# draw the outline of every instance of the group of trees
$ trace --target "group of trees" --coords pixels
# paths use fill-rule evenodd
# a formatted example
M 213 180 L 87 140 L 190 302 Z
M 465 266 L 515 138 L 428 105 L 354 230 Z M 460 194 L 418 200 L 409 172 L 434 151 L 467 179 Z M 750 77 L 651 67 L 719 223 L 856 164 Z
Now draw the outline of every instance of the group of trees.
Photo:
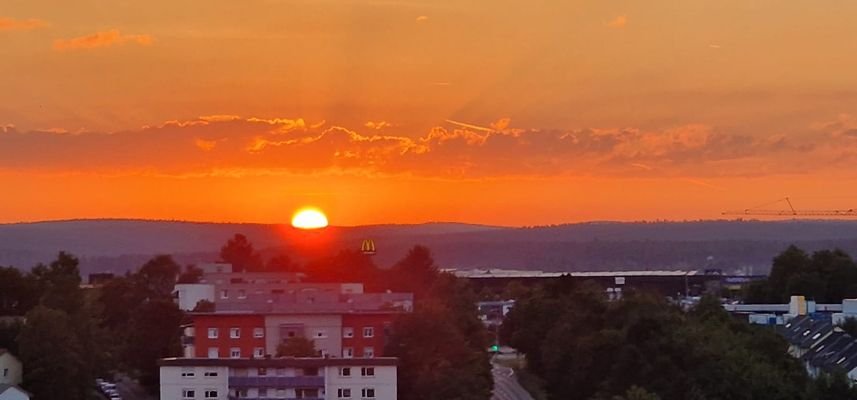
M 717 299 L 705 297 L 694 309 L 686 311 L 658 296 L 630 292 L 620 301 L 606 301 L 600 288 L 586 283 L 577 285 L 568 281 L 536 289 L 519 299 L 501 328 L 501 339 L 527 356 L 527 371 L 541 378 L 549 399 L 699 399 L 812 399 L 855 398 L 857 391 L 849 386 L 843 374 L 812 381 L 799 362 L 787 354 L 787 343 L 771 330 L 733 319 L 725 312 Z
M 184 315 L 172 301 L 170 294 L 180 267 L 168 256 L 156 256 L 135 272 L 113 279 L 100 289 L 87 290 L 82 288 L 77 258 L 61 251 L 56 260 L 47 265 L 37 265 L 27 274 L 10 267 L 0 267 L 1 280 L 4 290 L 0 291 L 0 315 L 22 317 L 0 325 L 0 347 L 8 348 L 19 357 L 24 365 L 24 387 L 38 399 L 85 399 L 90 397 L 95 377 L 121 371 L 135 377 L 151 388 L 157 381 L 157 358 L 180 355 L 179 327 Z
M 845 298 L 852 298 L 857 297 L 857 265 L 851 257 L 840 249 L 815 251 L 811 256 L 801 249 L 793 245 L 774 258 L 770 274 L 767 280 L 757 282 L 749 286 L 745 299 L 747 303 L 783 303 L 788 301 L 790 295 L 803 295 L 820 303 L 839 303 Z

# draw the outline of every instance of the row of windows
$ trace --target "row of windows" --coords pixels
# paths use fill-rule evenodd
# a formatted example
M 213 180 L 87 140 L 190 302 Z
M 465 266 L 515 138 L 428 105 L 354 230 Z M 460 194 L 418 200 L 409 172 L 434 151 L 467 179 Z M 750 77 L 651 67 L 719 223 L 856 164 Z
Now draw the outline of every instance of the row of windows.
M 366 377 L 371 377 L 375 376 L 375 367 L 361 367 L 360 370 L 361 376 Z M 352 367 L 339 367 L 339 375 L 343 377 L 348 377 L 352 376 Z
M 352 390 L 349 388 L 338 388 L 337 391 L 337 397 L 341 399 L 347 399 L 352 398 Z M 364 399 L 375 399 L 375 388 L 361 388 L 361 397 Z
M 180 375 L 184 378 L 194 378 L 196 375 L 195 371 L 191 370 L 184 370 Z M 218 376 L 218 372 L 214 371 L 205 371 L 204 373 L 204 377 L 216 377 Z
M 241 328 L 233 327 L 229 329 L 229 337 L 232 339 L 237 339 L 241 338 Z M 207 335 L 209 339 L 219 339 L 219 328 L 208 328 L 208 335 Z M 253 328 L 253 338 L 264 338 L 264 328 L 258 327 Z
M 354 358 L 354 349 L 351 347 L 343 347 L 342 354 L 342 358 Z M 363 358 L 374 358 L 374 347 L 363 347 Z
M 196 389 L 182 389 L 182 399 L 196 399 Z M 215 399 L 219 396 L 217 390 L 211 389 L 207 389 L 203 391 L 203 398 L 208 399 Z
M 235 347 L 231 347 L 229 353 L 229 358 L 242 358 L 241 348 Z M 264 348 L 260 347 L 256 347 L 253 349 L 252 358 L 264 358 L 265 354 Z M 208 358 L 220 358 L 219 348 L 215 347 L 209 347 L 208 350 Z
M 233 327 L 229 329 L 229 337 L 232 339 L 241 339 L 241 328 Z M 374 338 L 374 327 L 363 327 L 362 334 L 362 338 Z M 210 339 L 219 339 L 219 328 L 208 328 L 208 333 L 207 337 Z M 344 326 L 342 336 L 345 338 L 354 338 L 354 328 Z M 258 328 L 253 328 L 253 338 L 264 338 L 264 328 L 256 327 Z M 320 329 L 315 332 L 315 338 L 327 338 L 326 330 Z
M 258 388 L 256 397 L 259 398 L 273 397 L 278 398 L 286 398 L 286 389 Z M 301 399 L 304 398 L 319 398 L 319 393 L 318 389 L 297 388 L 295 391 L 295 398 Z M 231 398 L 249 398 L 249 389 L 245 389 L 233 389 L 233 393 Z

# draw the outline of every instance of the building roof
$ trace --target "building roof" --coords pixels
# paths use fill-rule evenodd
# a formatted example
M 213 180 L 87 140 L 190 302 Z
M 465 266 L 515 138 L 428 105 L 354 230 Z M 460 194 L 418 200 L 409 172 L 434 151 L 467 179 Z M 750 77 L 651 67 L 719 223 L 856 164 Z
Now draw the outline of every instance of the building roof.
M 593 271 L 571 272 L 547 272 L 535 270 L 481 269 L 460 270 L 456 269 L 446 269 L 443 271 L 451 273 L 457 277 L 473 279 L 508 278 L 556 278 L 564 276 L 577 277 L 621 277 L 644 276 L 692 276 L 701 275 L 704 273 L 696 270 L 648 270 L 626 271 Z
M 271 358 L 257 359 L 243 358 L 239 359 L 225 358 L 167 358 L 159 360 L 159 366 L 182 366 L 186 367 L 197 366 L 225 367 L 236 368 L 281 368 L 292 367 L 305 368 L 333 366 L 397 366 L 398 358 L 392 357 L 362 358 L 322 358 L 318 357 L 306 358 L 284 357 L 282 358 Z
M 0 394 L 4 394 L 7 390 L 11 389 L 15 389 L 27 395 L 28 396 L 32 396 L 32 394 L 15 385 L 5 384 L 0 384 Z

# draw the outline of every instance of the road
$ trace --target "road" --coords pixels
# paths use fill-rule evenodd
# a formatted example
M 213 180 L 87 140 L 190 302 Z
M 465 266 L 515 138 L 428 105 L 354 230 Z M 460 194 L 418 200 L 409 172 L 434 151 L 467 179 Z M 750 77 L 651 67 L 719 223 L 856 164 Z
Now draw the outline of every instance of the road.
M 512 368 L 502 366 L 492 362 L 492 371 L 494 379 L 494 388 L 491 400 L 533 400 L 529 393 L 519 384 Z

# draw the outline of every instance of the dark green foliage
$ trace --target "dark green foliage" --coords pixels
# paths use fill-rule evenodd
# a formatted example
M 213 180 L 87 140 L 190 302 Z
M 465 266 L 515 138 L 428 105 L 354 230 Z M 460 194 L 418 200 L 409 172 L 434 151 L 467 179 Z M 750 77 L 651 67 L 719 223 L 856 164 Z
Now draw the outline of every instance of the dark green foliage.
M 343 250 L 333 256 L 312 261 L 307 265 L 306 272 L 310 281 L 317 282 L 362 282 L 368 291 L 374 291 L 379 289 L 379 281 L 381 273 L 370 257 L 358 251 L 352 250 Z
M 476 315 L 475 301 L 477 297 L 467 283 L 448 274 L 439 272 L 428 248 L 417 246 L 387 274 L 388 286 L 397 291 L 409 291 L 416 294 L 415 312 L 401 315 L 395 322 L 385 353 L 399 358 L 398 385 L 400 400 L 436 400 L 446 399 L 475 400 L 490 398 L 492 385 L 489 357 L 486 350 L 489 343 L 487 333 Z
M 314 357 L 318 356 L 318 352 L 315 348 L 313 341 L 303 337 L 294 337 L 289 339 L 284 343 L 277 346 L 276 357 Z
M 40 264 L 33 268 L 31 273 L 41 294 L 40 303 L 47 307 L 64 311 L 69 314 L 73 314 L 79 311 L 83 306 L 84 301 L 83 294 L 80 288 L 81 279 L 78 267 L 78 259 L 68 253 L 60 252 L 56 260 L 52 262 L 47 266 Z
M 18 354 L 18 347 L 16 339 L 23 327 L 23 320 L 9 320 L 7 321 L 0 321 L 0 348 L 4 348 L 8 350 L 13 354 Z
M 214 312 L 216 307 L 214 302 L 203 299 L 199 300 L 192 311 L 195 312 Z
M 32 393 L 35 399 L 84 399 L 91 381 L 86 374 L 87 367 L 82 357 L 82 349 L 70 317 L 64 311 L 38 306 L 26 314 L 27 321 L 17 338 L 20 358 L 24 366 L 24 388 Z
M 181 270 L 180 266 L 168 255 L 158 255 L 148 261 L 132 276 L 138 290 L 142 291 L 144 297 L 150 299 L 159 299 L 170 298 L 179 274 Z
M 842 299 L 857 297 L 857 266 L 848 254 L 839 249 L 818 251 L 809 256 L 802 250 L 792 245 L 780 254 L 774 258 L 770 275 L 766 281 L 755 283 L 749 286 L 745 295 L 745 302 L 762 303 L 786 303 L 791 295 L 802 295 L 821 303 L 839 303 Z
M 734 320 L 724 311 L 716 299 L 706 298 L 688 314 L 658 297 L 629 293 L 622 301 L 606 302 L 600 292 L 591 287 L 580 287 L 564 293 L 551 294 L 544 290 L 534 292 L 531 296 L 520 300 L 510 313 L 502 329 L 504 339 L 526 355 L 529 369 L 544 379 L 550 399 L 610 399 L 617 395 L 621 399 L 658 397 L 665 399 L 804 399 L 808 378 L 799 363 L 787 354 L 785 341 L 771 331 Z
M 265 267 L 268 271 L 277 272 L 303 272 L 301 265 L 295 262 L 286 254 L 279 254 L 274 256 L 268 260 Z
M 158 379 L 158 373 L 157 360 L 166 357 L 176 357 L 181 355 L 180 334 L 180 327 L 184 314 L 172 301 L 161 299 L 144 303 L 137 308 L 131 319 L 124 354 L 124 358 L 131 368 L 138 372 L 140 383 L 150 387 L 157 387 Z
M 220 249 L 220 257 L 222 261 L 232 264 L 233 271 L 238 272 L 246 272 L 261 271 L 264 269 L 264 265 L 259 254 L 255 252 L 254 248 L 245 235 L 241 234 L 236 234 Z
M 816 379 L 811 386 L 808 399 L 831 400 L 850 400 L 857 399 L 857 388 L 851 385 L 847 376 L 842 372 L 829 375 L 823 375 Z
M 27 311 L 35 306 L 39 302 L 40 293 L 32 275 L 26 275 L 22 273 L 17 269 L 13 267 L 0 267 L 0 315 L 9 316 L 25 315 Z
M 178 276 L 176 283 L 179 284 L 194 284 L 199 282 L 203 275 L 203 270 L 193 265 L 187 265 L 184 271 Z

